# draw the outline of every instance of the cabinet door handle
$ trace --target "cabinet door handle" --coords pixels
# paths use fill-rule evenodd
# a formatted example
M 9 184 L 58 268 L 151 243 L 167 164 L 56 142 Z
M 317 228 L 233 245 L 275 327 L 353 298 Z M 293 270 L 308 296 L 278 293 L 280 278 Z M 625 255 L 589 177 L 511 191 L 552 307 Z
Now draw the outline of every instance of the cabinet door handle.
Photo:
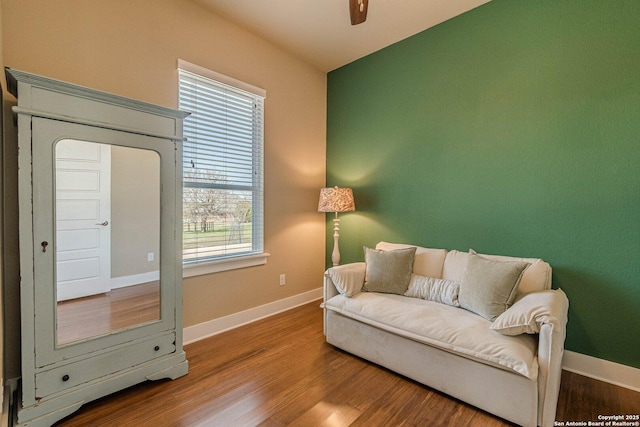
M 155 351 L 159 351 L 160 347 L 156 345 L 154 348 Z
M 70 375 L 66 374 L 62 377 L 62 381 L 66 382 L 67 381 L 71 378 L 68 376 Z
M 42 252 L 46 252 L 46 247 L 48 246 L 48 242 L 47 241 L 43 241 L 41 244 L 42 248 Z
M 96 223 L 95 225 L 107 226 L 109 223 L 108 221 L 104 221 L 101 223 Z

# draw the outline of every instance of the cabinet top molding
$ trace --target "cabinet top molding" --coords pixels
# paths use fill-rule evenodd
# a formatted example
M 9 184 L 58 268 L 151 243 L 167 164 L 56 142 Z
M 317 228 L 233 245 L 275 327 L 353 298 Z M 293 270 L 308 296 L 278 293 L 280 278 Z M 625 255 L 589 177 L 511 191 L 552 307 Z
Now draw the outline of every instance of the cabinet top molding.
M 6 67 L 7 90 L 18 99 L 18 106 L 13 108 L 15 113 L 39 116 L 82 123 L 177 140 L 183 140 L 181 121 L 190 114 L 189 112 L 168 108 L 58 80 Z M 83 101 L 102 103 L 102 107 L 86 109 Z M 141 117 L 136 113 L 143 113 L 147 115 L 144 123 L 137 120 Z M 148 113 L 156 116 L 156 120 L 149 120 Z M 38 96 L 37 108 L 33 106 Z

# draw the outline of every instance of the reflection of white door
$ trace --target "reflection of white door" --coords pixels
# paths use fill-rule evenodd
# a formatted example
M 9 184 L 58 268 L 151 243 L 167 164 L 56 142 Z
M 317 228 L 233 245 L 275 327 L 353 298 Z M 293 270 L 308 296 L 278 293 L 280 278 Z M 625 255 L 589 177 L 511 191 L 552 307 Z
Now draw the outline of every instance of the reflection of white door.
M 55 144 L 56 168 L 56 252 L 57 300 L 62 301 L 106 292 L 110 290 L 110 190 L 111 154 L 109 145 L 68 139 L 64 139 Z

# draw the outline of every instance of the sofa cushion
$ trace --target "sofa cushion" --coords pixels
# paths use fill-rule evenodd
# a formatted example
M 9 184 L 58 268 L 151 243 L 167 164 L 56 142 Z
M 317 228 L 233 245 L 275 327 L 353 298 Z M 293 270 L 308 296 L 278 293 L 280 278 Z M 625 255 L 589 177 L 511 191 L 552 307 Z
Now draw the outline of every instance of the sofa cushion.
M 431 301 L 391 294 L 371 293 L 359 293 L 350 298 L 338 294 L 325 303 L 325 308 L 392 333 L 454 353 L 475 360 L 519 374 L 533 380 L 537 379 L 538 371 L 536 355 L 537 341 L 533 335 L 507 336 L 491 331 L 489 321 L 468 311 Z M 393 349 L 380 349 L 380 351 L 393 351 Z
M 511 307 L 499 316 L 491 325 L 491 329 L 497 332 L 507 335 L 532 334 L 536 334 L 540 332 L 542 324 L 550 324 L 557 330 L 562 330 L 565 326 L 564 322 L 560 320 L 567 311 L 568 307 L 568 300 L 565 293 L 561 290 L 545 290 L 547 291 L 534 292 L 523 295 L 515 301 Z
M 448 251 L 444 249 L 426 248 L 414 245 L 402 244 L 384 242 L 380 242 L 376 245 L 376 249 L 385 251 L 415 247 L 416 249 L 415 257 L 413 267 L 413 273 L 422 276 L 437 278 L 442 278 L 442 272 L 444 261 Z
M 364 247 L 366 268 L 364 285 L 362 289 L 368 292 L 374 292 L 393 293 L 401 295 L 405 293 L 408 287 L 412 272 L 414 259 L 416 248 L 414 247 L 389 251 L 385 251 Z
M 492 321 L 509 308 L 515 299 L 518 285 L 524 271 L 530 264 L 522 261 L 493 261 L 477 255 L 469 255 L 466 268 L 460 282 L 459 300 L 460 306 Z
M 459 282 L 451 281 L 412 274 L 408 289 L 404 295 L 410 297 L 419 298 L 445 304 L 456 307 L 460 306 L 458 299 L 460 284 Z
M 533 292 L 551 289 L 551 266 L 540 258 L 524 258 L 494 255 L 478 254 L 477 255 L 496 261 L 520 261 L 527 262 L 531 264 L 525 271 L 518 287 L 518 294 Z M 449 280 L 460 281 L 465 270 L 468 259 L 471 254 L 477 254 L 472 249 L 470 253 L 454 250 L 450 250 L 447 254 L 443 264 L 442 278 Z

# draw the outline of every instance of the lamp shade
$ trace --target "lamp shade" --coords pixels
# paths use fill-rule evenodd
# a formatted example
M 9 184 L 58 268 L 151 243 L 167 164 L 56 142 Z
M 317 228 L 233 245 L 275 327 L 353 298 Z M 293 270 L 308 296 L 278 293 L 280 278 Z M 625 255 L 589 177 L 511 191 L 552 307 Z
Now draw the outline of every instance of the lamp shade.
M 355 211 L 355 204 L 352 189 L 350 188 L 328 187 L 330 188 L 321 188 L 320 197 L 318 207 L 318 212 L 340 212 Z

